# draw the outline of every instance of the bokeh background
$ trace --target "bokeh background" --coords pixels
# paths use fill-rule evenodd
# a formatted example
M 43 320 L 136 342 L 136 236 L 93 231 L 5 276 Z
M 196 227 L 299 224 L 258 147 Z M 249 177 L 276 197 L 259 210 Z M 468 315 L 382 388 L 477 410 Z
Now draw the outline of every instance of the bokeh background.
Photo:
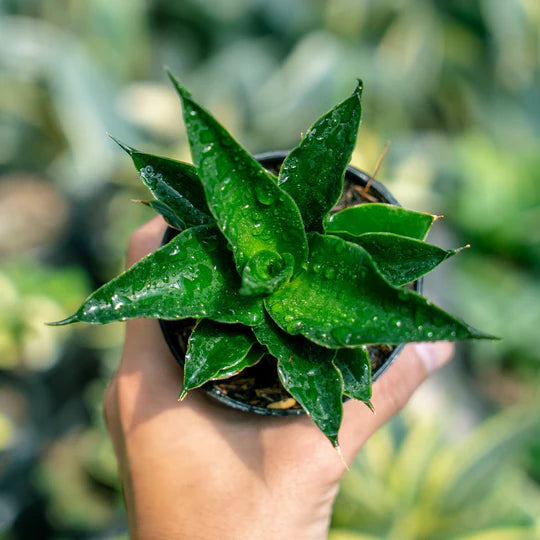
M 106 131 L 143 150 L 190 160 L 178 100 L 163 72 L 166 64 L 252 152 L 293 147 L 313 120 L 352 91 L 357 77 L 364 79 L 364 114 L 353 164 L 371 172 L 387 139 L 392 143 L 378 176 L 406 207 L 447 216 L 435 224 L 431 239 L 448 249 L 469 243 L 473 247 L 447 263 L 426 280 L 426 294 L 477 327 L 501 336 L 503 341 L 460 345 L 455 361 L 422 388 L 401 416 L 373 437 L 345 479 L 334 513 L 331 540 L 418 539 L 518 540 L 540 538 L 540 120 L 540 3 L 536 0 L 271 0 L 182 0 L 0 0 L 0 539 L 126 539 L 126 529 L 113 453 L 102 422 L 101 401 L 106 382 L 119 360 L 123 326 L 48 328 L 42 321 L 61 319 L 71 313 L 88 292 L 121 271 L 129 232 L 151 217 L 151 210 L 129 201 L 147 197 L 127 156 L 106 137 Z

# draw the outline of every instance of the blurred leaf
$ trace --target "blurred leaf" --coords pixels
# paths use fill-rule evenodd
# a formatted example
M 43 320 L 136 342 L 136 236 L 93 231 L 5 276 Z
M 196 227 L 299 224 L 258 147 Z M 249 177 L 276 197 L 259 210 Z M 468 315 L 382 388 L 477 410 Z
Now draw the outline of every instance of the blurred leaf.
M 380 540 L 380 537 L 359 533 L 361 532 L 355 532 L 343 530 L 337 530 L 335 529 L 330 531 L 328 538 L 328 540 Z
M 431 540 L 435 538 L 456 538 L 470 534 L 494 534 L 498 528 L 527 534 L 533 539 L 540 490 L 529 483 L 519 470 L 517 456 L 540 426 L 538 403 L 533 400 L 500 414 L 473 429 L 471 433 L 450 443 L 441 437 L 440 417 L 420 422 L 412 417 L 404 425 L 397 421 L 376 433 L 366 446 L 343 481 L 341 493 L 336 504 L 333 524 L 336 528 L 370 534 L 380 537 L 419 540 Z M 502 492 L 503 487 L 513 494 L 510 498 Z

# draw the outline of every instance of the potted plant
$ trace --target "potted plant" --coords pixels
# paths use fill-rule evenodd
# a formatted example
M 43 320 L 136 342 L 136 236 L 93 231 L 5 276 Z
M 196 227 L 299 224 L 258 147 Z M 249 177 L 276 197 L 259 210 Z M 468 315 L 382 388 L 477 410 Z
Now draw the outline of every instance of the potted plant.
M 194 165 L 143 153 L 121 143 L 156 199 L 147 203 L 165 218 L 170 226 L 166 244 L 90 295 L 72 316 L 53 325 L 81 322 L 100 324 L 139 317 L 156 318 L 166 322 L 162 323 L 170 347 L 184 365 L 184 381 L 179 400 L 190 390 L 210 383 L 210 391 L 234 406 L 268 414 L 308 414 L 336 448 L 344 398 L 360 399 L 370 406 L 373 361 L 379 374 L 396 354 L 396 347 L 406 342 L 491 338 L 438 308 L 417 292 L 419 278 L 459 250 L 446 250 L 423 242 L 435 216 L 403 209 L 385 191 L 361 173 L 348 169 L 346 197 L 351 198 L 351 180 L 365 184 L 353 190 L 362 202 L 369 190 L 380 202 L 354 205 L 332 213 L 339 200 L 343 207 L 344 177 L 355 143 L 361 115 L 361 82 L 350 97 L 317 120 L 294 149 L 283 158 L 263 155 L 258 162 L 170 75 L 180 96 Z M 236 392 L 269 393 L 267 405 L 230 397 L 232 380 Z M 237 374 L 259 369 L 249 388 L 243 390 Z

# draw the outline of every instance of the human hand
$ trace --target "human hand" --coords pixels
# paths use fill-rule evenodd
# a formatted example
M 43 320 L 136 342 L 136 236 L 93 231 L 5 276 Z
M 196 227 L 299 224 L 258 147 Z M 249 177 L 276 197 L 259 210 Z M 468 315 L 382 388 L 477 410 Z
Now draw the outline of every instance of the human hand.
M 308 417 L 273 418 L 240 412 L 213 402 L 200 391 L 193 391 L 179 404 L 177 398 L 182 382 L 182 369 L 171 355 L 156 320 L 138 319 L 127 322 L 125 345 L 120 365 L 105 394 L 105 416 L 118 460 L 131 536 L 136 539 L 218 539 L 222 540 L 311 539 L 326 538 L 333 503 L 345 468 L 334 449 Z M 401 409 L 428 374 L 448 361 L 454 351 L 451 343 L 441 343 L 408 345 L 388 371 L 374 384 L 372 402 L 376 411 L 374 416 L 363 403 L 351 400 L 345 403 L 340 441 L 345 460 L 350 463 L 366 441 L 376 430 Z M 128 252 L 128 266 L 158 248 L 167 225 L 158 216 L 138 229 L 132 237 Z

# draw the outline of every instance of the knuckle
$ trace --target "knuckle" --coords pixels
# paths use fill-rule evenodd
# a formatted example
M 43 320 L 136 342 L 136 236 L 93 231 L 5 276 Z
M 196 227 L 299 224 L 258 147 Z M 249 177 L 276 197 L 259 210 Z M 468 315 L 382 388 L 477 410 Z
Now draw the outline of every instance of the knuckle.
M 405 407 L 416 390 L 427 377 L 427 373 L 420 360 L 413 349 L 403 351 L 402 355 L 381 379 L 377 383 L 377 392 L 380 400 L 387 405 L 389 411 L 393 414 L 397 413 Z
M 406 406 L 410 399 L 412 395 L 412 391 L 408 385 L 398 385 L 393 385 L 393 388 L 387 390 L 386 394 L 388 400 L 391 405 L 392 409 L 396 412 L 400 411 Z
M 379 399 L 384 403 L 386 408 L 393 414 L 404 408 L 408 401 L 410 396 L 408 389 L 404 387 L 404 385 L 397 382 L 386 377 L 382 377 L 378 386 L 378 391 Z

